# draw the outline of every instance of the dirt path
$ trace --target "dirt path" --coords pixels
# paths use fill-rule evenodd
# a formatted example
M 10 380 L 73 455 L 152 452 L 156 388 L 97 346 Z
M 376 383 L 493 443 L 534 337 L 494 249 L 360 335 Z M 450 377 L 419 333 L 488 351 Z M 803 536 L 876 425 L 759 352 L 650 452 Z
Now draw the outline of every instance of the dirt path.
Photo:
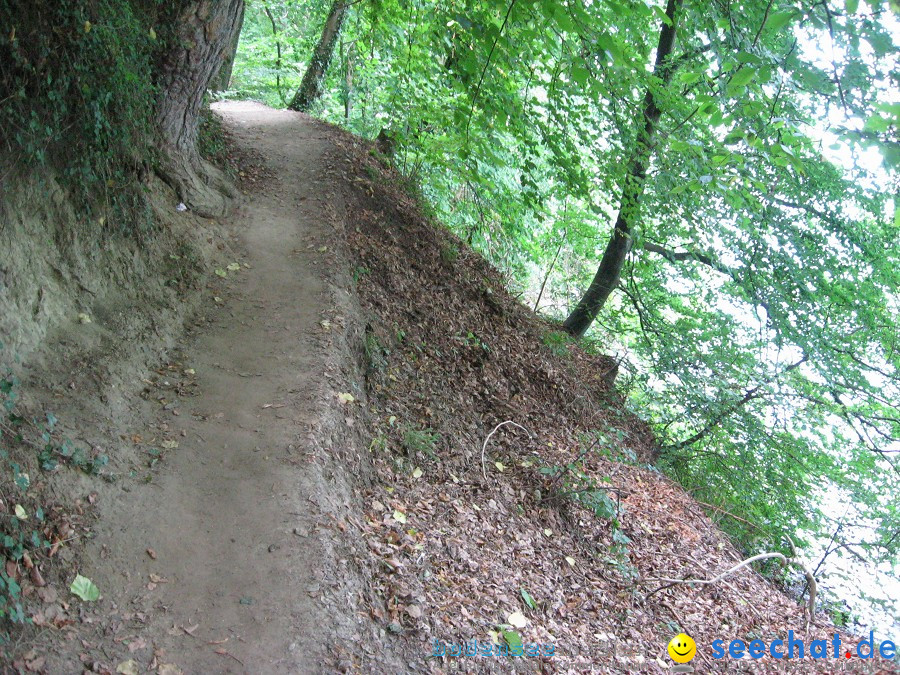
M 103 591 L 109 619 L 97 638 L 114 664 L 132 657 L 143 669 L 170 662 L 185 672 L 321 672 L 341 654 L 334 641 L 356 640 L 354 608 L 347 598 L 336 608 L 337 593 L 346 593 L 347 579 L 325 565 L 334 557 L 327 535 L 327 500 L 340 501 L 340 486 L 329 486 L 314 458 L 322 443 L 322 406 L 334 404 L 336 390 L 342 390 L 325 320 L 340 323 L 333 305 L 336 291 L 328 282 L 329 252 L 322 250 L 335 237 L 326 217 L 324 156 L 329 130 L 306 117 L 250 103 L 230 103 L 217 106 L 240 146 L 261 153 L 276 179 L 241 205 L 231 224 L 243 235 L 242 271 L 230 274 L 223 307 L 213 311 L 211 325 L 182 350 L 183 369 L 193 369 L 199 387 L 196 397 L 177 399 L 177 407 L 147 425 L 177 442 L 148 486 L 133 482 L 103 506 L 97 537 L 89 550 L 87 572 Z

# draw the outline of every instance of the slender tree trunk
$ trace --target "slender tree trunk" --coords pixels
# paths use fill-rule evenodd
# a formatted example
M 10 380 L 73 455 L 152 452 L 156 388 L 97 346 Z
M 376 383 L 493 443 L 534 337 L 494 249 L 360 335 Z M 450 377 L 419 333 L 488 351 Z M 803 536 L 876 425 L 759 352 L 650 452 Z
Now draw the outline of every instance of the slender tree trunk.
M 285 98 L 282 93 L 281 86 L 282 52 L 282 45 L 279 36 L 278 26 L 274 16 L 267 3 L 264 3 L 264 10 L 271 23 L 273 36 L 276 42 L 276 90 L 282 102 L 285 102 Z
M 239 29 L 244 7 L 244 0 L 201 0 L 185 3 L 179 12 L 175 24 L 177 28 L 172 47 L 166 51 L 164 61 L 159 65 L 158 82 L 161 92 L 157 123 L 163 155 L 158 172 L 178 193 L 181 200 L 199 214 L 210 217 L 224 215 L 228 210 L 235 191 L 229 180 L 217 169 L 201 158 L 197 146 L 199 115 L 208 86 L 219 68 Z
M 355 47 L 355 42 L 351 42 L 346 48 L 342 40 L 340 49 L 341 55 L 341 59 L 345 66 L 344 79 L 342 90 L 342 94 L 344 106 L 344 111 L 345 121 L 349 121 L 352 107 L 353 85 L 353 58 Z
M 210 91 L 223 91 L 228 89 L 230 84 L 244 18 L 245 9 L 242 2 L 237 29 L 235 30 L 230 44 L 218 73 L 213 79 L 209 87 Z
M 344 0 L 335 0 L 327 18 L 318 44 L 299 88 L 288 108 L 294 110 L 306 112 L 322 96 L 324 79 L 338 38 L 347 13 L 348 6 Z
M 648 168 L 653 152 L 653 141 L 661 114 L 651 85 L 644 96 L 643 123 L 636 140 L 636 145 L 629 163 L 621 193 L 619 211 L 612 234 L 593 280 L 582 298 L 563 324 L 564 330 L 576 337 L 582 337 L 595 319 L 609 297 L 618 284 L 622 268 L 631 245 L 631 229 L 638 216 Z M 669 82 L 672 72 L 670 57 L 675 45 L 678 12 L 683 0 L 668 0 L 666 12 L 669 22 L 663 22 L 660 32 L 653 75 L 665 85 Z

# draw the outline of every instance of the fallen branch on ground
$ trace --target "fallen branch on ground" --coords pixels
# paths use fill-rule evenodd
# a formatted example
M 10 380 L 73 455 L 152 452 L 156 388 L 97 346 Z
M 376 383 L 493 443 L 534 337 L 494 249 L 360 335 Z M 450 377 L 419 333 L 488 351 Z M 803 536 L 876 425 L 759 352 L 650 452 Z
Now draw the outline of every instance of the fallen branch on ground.
M 716 583 L 754 562 L 776 558 L 781 560 L 782 565 L 793 564 L 801 568 L 810 587 L 809 599 L 804 608 L 807 620 L 807 629 L 813 621 L 815 613 L 815 603 L 817 592 L 817 584 L 814 577 L 806 564 L 798 557 L 796 547 L 790 538 L 786 537 L 793 553 L 790 558 L 778 552 L 761 553 L 746 559 L 711 579 L 689 579 L 655 578 L 647 579 L 645 581 L 662 582 L 666 584 L 645 596 L 645 601 L 657 592 L 676 585 L 689 584 L 707 585 Z
M 488 442 L 493 435 L 502 427 L 506 425 L 512 425 L 526 432 L 531 439 L 532 435 L 530 431 L 524 427 L 510 420 L 507 420 L 496 425 L 493 430 L 489 433 L 484 442 L 482 447 L 481 460 L 483 475 L 486 479 L 485 453 Z

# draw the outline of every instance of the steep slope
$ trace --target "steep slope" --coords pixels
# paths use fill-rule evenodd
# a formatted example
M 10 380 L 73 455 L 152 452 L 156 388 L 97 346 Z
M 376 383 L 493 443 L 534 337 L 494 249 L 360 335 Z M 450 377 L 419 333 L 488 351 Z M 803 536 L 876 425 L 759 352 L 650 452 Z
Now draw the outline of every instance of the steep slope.
M 368 145 L 344 135 L 340 153 L 352 191 L 346 213 L 349 246 L 356 261 L 354 275 L 366 321 L 367 387 L 372 459 L 382 483 L 365 493 L 366 520 L 359 524 L 373 556 L 383 562 L 383 573 L 376 581 L 388 605 L 378 616 L 425 653 L 441 652 L 438 643 L 490 642 L 515 611 L 524 614 L 528 624 L 518 633 L 526 643 L 555 646 L 555 654 L 508 661 L 504 658 L 434 656 L 429 669 L 565 672 L 663 671 L 674 665 L 666 653 L 667 642 L 683 630 L 696 639 L 700 669 L 743 670 L 746 662 L 711 658 L 712 640 L 786 639 L 790 629 L 807 641 L 831 636 L 835 630 L 823 616 L 808 629 L 801 606 L 747 567 L 712 586 L 673 584 L 664 579 L 710 579 L 743 559 L 690 495 L 645 463 L 653 457 L 653 439 L 647 427 L 608 386 L 616 364 L 559 340 L 552 327 L 506 293 L 498 273 L 456 237 L 431 222 Z M 834 659 L 780 661 L 768 656 L 752 664 L 755 672 L 835 670 Z M 858 658 L 840 665 L 865 670 Z

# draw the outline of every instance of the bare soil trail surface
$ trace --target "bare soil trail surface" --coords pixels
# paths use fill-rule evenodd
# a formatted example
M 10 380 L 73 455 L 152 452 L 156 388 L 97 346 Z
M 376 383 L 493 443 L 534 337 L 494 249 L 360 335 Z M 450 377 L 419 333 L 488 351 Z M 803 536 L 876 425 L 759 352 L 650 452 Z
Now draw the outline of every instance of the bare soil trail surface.
M 365 640 L 355 606 L 360 593 L 335 540 L 334 516 L 347 504 L 349 492 L 331 455 L 354 425 L 344 414 L 339 393 L 353 390 L 352 362 L 341 305 L 351 302 L 338 277 L 346 267 L 337 263 L 335 227 L 323 156 L 333 130 L 302 114 L 273 110 L 252 102 L 216 105 L 239 148 L 262 156 L 272 177 L 244 201 L 230 221 L 244 251 L 226 273 L 205 323 L 154 384 L 193 394 L 181 397 L 170 391 L 154 390 L 148 397 L 156 407 L 145 428 L 169 449 L 148 483 L 126 480 L 100 499 L 100 518 L 83 573 L 94 580 L 103 593 L 93 634 L 81 634 L 72 658 L 100 660 L 110 668 L 137 666 L 139 672 L 315 673 L 345 668 Z

